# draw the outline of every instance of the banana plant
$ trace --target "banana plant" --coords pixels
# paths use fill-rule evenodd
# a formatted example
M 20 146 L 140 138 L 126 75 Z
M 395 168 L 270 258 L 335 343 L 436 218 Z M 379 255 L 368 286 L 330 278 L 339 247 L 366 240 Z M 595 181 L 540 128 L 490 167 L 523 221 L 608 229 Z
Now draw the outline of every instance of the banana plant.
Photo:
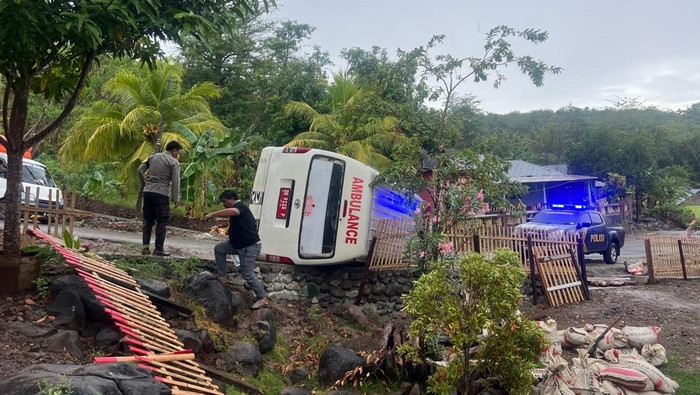
M 181 185 L 184 185 L 184 200 L 188 202 L 188 207 L 191 216 L 200 218 L 204 215 L 207 203 L 216 201 L 219 188 L 215 181 L 224 182 L 233 178 L 236 170 L 232 165 L 232 158 L 246 153 L 250 146 L 245 140 L 245 134 L 240 135 L 231 129 L 222 136 L 217 136 L 216 130 L 210 129 L 199 136 L 194 133 L 185 125 L 175 122 L 173 126 L 181 136 L 187 140 L 187 146 L 183 156 L 184 161 L 181 165 Z

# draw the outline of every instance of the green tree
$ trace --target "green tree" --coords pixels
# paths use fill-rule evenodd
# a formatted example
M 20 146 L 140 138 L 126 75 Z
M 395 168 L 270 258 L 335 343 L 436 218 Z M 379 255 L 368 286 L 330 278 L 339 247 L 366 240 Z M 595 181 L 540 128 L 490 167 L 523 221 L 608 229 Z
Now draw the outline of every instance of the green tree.
M 217 133 L 212 128 L 201 134 L 197 134 L 183 124 L 175 122 L 172 127 L 187 140 L 189 148 L 185 162 L 181 164 L 182 169 L 181 176 L 183 182 L 186 201 L 191 202 L 191 216 L 201 217 L 205 214 L 206 204 L 215 201 L 218 197 L 218 189 L 214 181 L 234 177 L 230 173 L 235 170 L 230 166 L 231 158 L 244 156 L 249 149 L 249 145 L 244 136 L 240 136 L 232 131 L 228 133 L 222 138 L 216 137 Z M 190 190 L 194 192 L 190 197 Z
M 70 131 L 60 151 L 61 161 L 64 165 L 81 165 L 87 163 L 102 162 L 119 160 L 124 164 L 121 176 L 122 180 L 136 182 L 136 168 L 154 152 L 159 133 L 160 120 L 164 108 L 165 112 L 162 139 L 164 147 L 169 141 L 179 141 L 186 150 L 191 142 L 174 127 L 175 122 L 182 124 L 197 135 L 201 135 L 208 129 L 220 134 L 227 129 L 210 112 L 208 100 L 219 96 L 219 89 L 211 83 L 198 84 L 186 91 L 181 90 L 182 67 L 178 64 L 165 61 L 157 63 L 158 68 L 151 70 L 143 68 L 132 70 L 123 70 L 105 84 L 106 99 L 99 101 L 93 105 L 83 114 Z
M 327 113 L 321 113 L 305 102 L 292 101 L 285 106 L 285 113 L 291 117 L 298 117 L 310 125 L 308 130 L 297 135 L 285 145 L 292 146 L 318 148 L 340 153 L 379 169 L 386 167 L 390 162 L 389 155 L 393 145 L 406 139 L 399 129 L 399 122 L 397 118 L 383 115 L 380 107 L 382 103 L 372 91 L 360 86 L 354 79 L 344 74 L 334 74 L 334 82 L 328 87 L 332 102 L 331 110 Z
M 534 322 L 517 313 L 522 297 L 520 290 L 526 277 L 516 252 L 504 249 L 496 251 L 493 260 L 488 260 L 482 255 L 473 253 L 460 260 L 452 271 L 446 266 L 441 266 L 421 277 L 410 292 L 404 296 L 404 309 L 413 319 L 410 325 L 410 336 L 415 339 L 433 339 L 443 333 L 448 335 L 453 345 L 453 356 L 446 367 L 437 367 L 428 380 L 429 392 L 436 394 L 449 394 L 458 386 L 466 394 L 475 394 L 474 387 L 469 381 L 478 376 L 482 387 L 489 387 L 494 377 L 509 394 L 529 394 L 532 381 L 531 372 L 545 343 L 543 335 Z M 419 344 L 403 346 L 401 350 L 415 361 L 425 362 L 426 355 Z
M 0 2 L 0 70 L 5 82 L 2 104 L 2 125 L 7 141 L 2 143 L 8 151 L 8 191 L 20 190 L 21 158 L 24 151 L 42 140 L 62 124 L 74 108 L 82 92 L 91 69 L 97 57 L 103 55 L 135 58 L 152 65 L 160 52 L 160 40 L 169 40 L 179 43 L 183 37 L 191 34 L 203 38 L 230 28 L 239 17 L 251 12 L 258 12 L 261 0 L 236 0 L 228 2 L 206 0 L 173 3 L 160 0 L 104 0 L 64 1 L 26 0 Z M 6 198 L 6 220 L 4 230 L 4 251 L 7 256 L 20 257 L 20 220 L 19 193 L 10 193 Z M 63 103 L 63 110 L 53 120 L 27 128 L 30 92 L 41 93 L 47 100 Z M 274 0 L 262 0 L 262 6 L 267 7 Z
M 438 128 L 433 132 L 436 140 L 441 140 L 446 133 L 455 133 L 454 129 L 448 125 L 450 112 L 458 97 L 458 88 L 466 81 L 471 80 L 476 83 L 492 78 L 494 87 L 498 88 L 505 78 L 501 70 L 511 64 L 515 64 L 523 74 L 528 75 L 535 86 L 542 86 L 546 73 L 557 74 L 561 72 L 561 68 L 549 65 L 528 55 L 517 55 L 508 40 L 512 38 L 520 38 L 533 43 L 540 43 L 546 41 L 549 33 L 534 29 L 517 30 L 506 26 L 498 26 L 487 32 L 484 52 L 481 56 L 460 58 L 447 54 L 434 55 L 430 53 L 445 39 L 444 35 L 433 36 L 426 46 L 419 48 L 414 52 L 404 53 L 404 56 L 413 56 L 417 50 L 419 68 L 421 75 L 421 85 L 428 87 L 428 99 L 432 101 L 442 100 L 440 118 Z M 438 84 L 432 88 L 429 84 L 434 82 Z M 448 135 L 448 140 L 455 137 Z
M 324 99 L 327 85 L 321 68 L 331 63 L 327 54 L 315 46 L 311 53 L 302 53 L 303 44 L 314 31 L 313 27 L 293 21 L 269 22 L 256 17 L 245 21 L 228 34 L 205 45 L 194 40 L 184 42 L 181 58 L 186 68 L 185 85 L 188 86 L 205 81 L 212 81 L 221 87 L 222 97 L 212 102 L 212 111 L 226 126 L 246 129 L 255 124 L 255 132 L 266 139 L 268 144 L 281 145 L 289 141 L 298 128 L 297 121 L 285 116 L 282 107 L 291 100 L 306 102 L 316 108 Z

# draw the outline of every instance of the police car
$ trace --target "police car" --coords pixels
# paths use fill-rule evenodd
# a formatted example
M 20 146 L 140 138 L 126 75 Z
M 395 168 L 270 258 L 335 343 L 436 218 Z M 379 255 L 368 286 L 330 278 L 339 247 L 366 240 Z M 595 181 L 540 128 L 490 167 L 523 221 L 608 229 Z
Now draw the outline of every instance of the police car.
M 575 205 L 553 204 L 551 208 L 542 210 L 526 223 L 518 225 L 515 229 L 518 234 L 525 234 L 529 231 L 564 232 L 576 232 L 580 234 L 583 240 L 583 254 L 601 253 L 606 264 L 616 263 L 620 250 L 624 245 L 625 237 L 625 230 L 621 227 L 612 227 L 606 225 L 604 217 L 597 211 L 588 209 L 585 205 Z

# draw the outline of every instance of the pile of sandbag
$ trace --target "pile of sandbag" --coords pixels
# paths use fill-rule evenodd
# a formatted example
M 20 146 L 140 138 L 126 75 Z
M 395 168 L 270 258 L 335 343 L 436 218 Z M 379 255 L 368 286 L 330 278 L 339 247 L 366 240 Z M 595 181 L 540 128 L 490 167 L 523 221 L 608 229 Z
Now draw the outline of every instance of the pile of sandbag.
M 641 261 L 631 263 L 625 262 L 625 266 L 628 273 L 636 275 L 645 275 L 648 273 L 646 261 L 643 260 Z
M 674 394 L 679 385 L 655 367 L 667 363 L 665 349 L 658 342 L 660 327 L 635 327 L 627 326 L 621 329 L 612 328 L 602 338 L 598 338 L 608 326 L 602 325 L 587 325 L 582 328 L 570 328 L 558 331 L 554 320 L 548 319 L 537 323 L 545 332 L 550 344 L 543 354 L 542 361 L 547 367 L 547 372 L 539 374 L 540 380 L 533 390 L 533 394 L 550 395 L 574 395 L 594 394 L 625 395 L 651 395 Z M 577 348 L 578 358 L 573 358 L 570 364 L 561 357 L 562 348 Z M 588 348 L 596 341 L 595 358 L 589 357 Z

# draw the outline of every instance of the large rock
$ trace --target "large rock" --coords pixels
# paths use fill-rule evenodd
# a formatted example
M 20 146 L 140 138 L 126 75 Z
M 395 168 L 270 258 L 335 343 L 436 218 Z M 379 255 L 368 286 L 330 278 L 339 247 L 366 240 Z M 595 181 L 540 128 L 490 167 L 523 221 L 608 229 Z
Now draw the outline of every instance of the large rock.
M 71 330 L 59 332 L 47 339 L 47 350 L 55 352 L 67 352 L 75 356 L 79 356 L 82 352 L 80 346 L 80 340 L 78 332 Z
M 171 292 L 169 286 L 164 282 L 156 280 L 141 278 L 135 278 L 135 279 L 142 289 L 151 293 L 167 299 L 170 298 Z
M 320 359 L 319 368 L 319 381 L 322 386 L 328 386 L 332 385 L 348 371 L 356 367 L 364 364 L 366 361 L 352 350 L 337 346 L 332 346 L 324 351 Z
M 311 395 L 311 393 L 308 389 L 296 386 L 291 386 L 284 389 L 280 392 L 280 395 Z
M 239 307 L 244 304 L 241 300 L 234 298 L 232 294 L 224 284 L 220 282 L 214 274 L 205 271 L 200 273 L 194 277 L 186 284 L 185 291 L 188 295 L 195 299 L 205 307 L 208 316 L 218 323 L 228 325 L 232 323 L 232 319 Z
M 57 296 L 52 304 L 48 308 L 48 312 L 56 317 L 53 323 L 57 326 L 67 328 L 73 330 L 80 330 L 84 327 L 86 319 L 86 311 L 79 294 L 73 290 L 62 290 Z
M 180 329 L 176 329 L 175 331 L 178 338 L 183 344 L 185 349 L 190 349 L 194 354 L 198 354 L 202 351 L 203 345 L 202 341 L 199 336 L 199 335 L 187 330 Z
M 292 384 L 296 384 L 297 383 L 308 379 L 309 377 L 309 373 L 308 369 L 304 366 L 297 366 L 288 373 L 287 375 Z
M 351 303 L 347 303 L 342 305 L 337 306 L 332 309 L 332 313 L 337 316 L 345 320 L 350 323 L 355 324 L 362 326 L 366 326 L 370 324 L 370 321 L 360 307 Z
M 263 321 L 258 321 L 250 327 L 252 333 L 258 344 L 261 353 L 265 354 L 271 351 L 274 347 L 276 343 L 277 338 L 276 333 L 276 327 L 271 322 Z
M 131 363 L 114 363 L 116 364 L 78 365 L 57 365 L 45 364 L 32 366 L 13 376 L 0 381 L 0 394 L 7 395 L 35 395 L 50 393 L 69 393 L 73 395 L 140 395 L 144 394 L 163 395 L 168 395 L 172 392 L 167 386 L 154 379 L 148 371 Z M 64 392 L 50 392 L 46 389 L 63 389 Z
M 100 302 L 96 299 L 92 290 L 88 287 L 86 282 L 82 278 L 77 275 L 65 275 L 54 279 L 50 286 L 50 290 L 54 293 L 59 293 L 64 290 L 71 290 L 78 293 L 85 308 L 86 314 L 86 318 L 91 321 L 107 324 L 112 324 L 112 319 L 104 310 L 104 308 Z
M 57 329 L 55 327 L 51 327 L 39 326 L 35 324 L 24 322 L 12 322 L 8 324 L 7 329 L 18 334 L 31 338 L 44 337 L 54 333 Z
M 245 375 L 250 376 L 256 376 L 260 370 L 263 362 L 261 353 L 257 346 L 246 342 L 235 342 L 230 347 L 227 353 L 223 354 L 223 358 L 229 365 L 227 370 L 236 370 Z
M 108 327 L 104 327 L 95 335 L 95 348 L 105 353 L 113 353 L 118 349 L 118 345 L 121 339 L 121 335 L 113 329 Z

